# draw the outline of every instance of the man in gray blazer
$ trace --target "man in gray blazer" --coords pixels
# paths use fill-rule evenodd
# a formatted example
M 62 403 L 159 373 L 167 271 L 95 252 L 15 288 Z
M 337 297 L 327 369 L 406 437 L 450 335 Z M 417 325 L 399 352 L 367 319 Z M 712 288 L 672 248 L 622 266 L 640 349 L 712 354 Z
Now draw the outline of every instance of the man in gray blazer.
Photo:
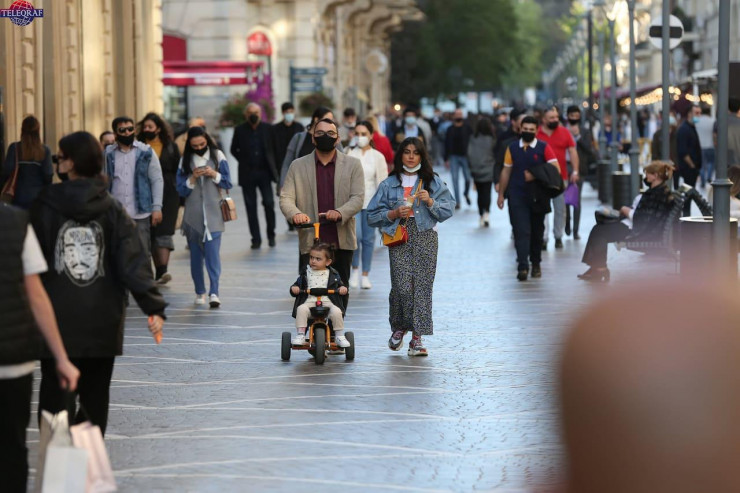
M 321 226 L 319 234 L 321 241 L 335 245 L 335 260 L 332 265 L 338 272 L 344 284 L 348 285 L 353 253 L 357 246 L 354 216 L 362 209 L 364 197 L 364 176 L 361 162 L 357 159 L 339 152 L 334 148 L 339 137 L 337 126 L 332 120 L 325 119 L 318 122 L 311 137 L 316 149 L 312 153 L 292 162 L 288 170 L 280 197 L 280 207 L 286 219 L 296 225 L 318 222 L 320 215 L 324 215 L 330 223 Z M 306 268 L 308 263 L 309 251 L 314 241 L 314 233 L 312 229 L 299 229 L 299 272 Z M 345 308 L 349 297 L 344 296 Z

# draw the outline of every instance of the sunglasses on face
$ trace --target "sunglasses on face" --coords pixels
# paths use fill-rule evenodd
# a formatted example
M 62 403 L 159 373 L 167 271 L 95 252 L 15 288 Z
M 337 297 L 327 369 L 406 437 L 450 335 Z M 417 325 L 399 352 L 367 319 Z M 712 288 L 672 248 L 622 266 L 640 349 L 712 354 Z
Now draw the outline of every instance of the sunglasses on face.
M 135 129 L 133 126 L 128 126 L 130 127 L 120 127 L 117 131 L 118 134 L 132 133 Z

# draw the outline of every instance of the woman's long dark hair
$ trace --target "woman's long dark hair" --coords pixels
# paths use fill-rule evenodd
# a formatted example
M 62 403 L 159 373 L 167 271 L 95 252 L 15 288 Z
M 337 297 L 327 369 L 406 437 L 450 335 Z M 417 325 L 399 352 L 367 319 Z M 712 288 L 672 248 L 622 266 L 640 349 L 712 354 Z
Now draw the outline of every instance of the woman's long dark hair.
M 155 113 L 151 112 L 145 115 L 137 124 L 136 123 L 138 132 L 136 139 L 140 141 L 145 142 L 143 135 L 143 123 L 148 120 L 153 122 L 160 131 L 159 138 L 162 143 L 162 148 L 165 149 L 172 143 L 174 139 L 172 130 L 169 124 L 161 117 Z
M 29 114 L 22 122 L 21 130 L 20 147 L 15 150 L 20 159 L 27 161 L 43 161 L 46 155 L 46 150 L 40 138 L 40 123 L 35 116 Z
M 404 173 L 403 166 L 403 154 L 406 148 L 412 145 L 419 151 L 421 159 L 420 163 L 421 167 L 418 172 L 419 177 L 423 180 L 423 186 L 425 190 L 430 191 L 430 182 L 433 182 L 435 175 L 429 154 L 423 142 L 418 137 L 408 137 L 399 146 L 394 158 L 394 167 L 391 174 L 396 176 L 400 182 Z
M 73 162 L 73 169 L 77 175 L 88 178 L 95 178 L 101 175 L 103 167 L 103 153 L 99 141 L 90 133 L 83 131 L 79 131 L 67 135 L 61 138 L 58 145 L 63 154 Z
M 482 117 L 477 122 L 474 136 L 477 137 L 481 135 L 494 137 L 494 129 L 493 125 L 491 121 L 488 117 Z
M 194 151 L 189 141 L 193 138 L 202 136 L 206 139 L 210 154 L 210 157 L 218 168 L 218 159 L 217 155 L 218 147 L 210 136 L 203 127 L 196 126 L 190 128 L 187 133 L 187 138 L 182 157 L 182 166 L 185 173 L 188 177 L 192 172 L 191 162 Z

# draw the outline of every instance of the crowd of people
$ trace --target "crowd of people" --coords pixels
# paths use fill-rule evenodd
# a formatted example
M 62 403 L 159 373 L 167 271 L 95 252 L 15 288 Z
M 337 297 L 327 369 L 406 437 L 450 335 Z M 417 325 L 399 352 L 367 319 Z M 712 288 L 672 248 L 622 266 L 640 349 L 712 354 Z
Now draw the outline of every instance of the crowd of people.
M 473 207 L 470 194 L 476 191 L 480 228 L 490 228 L 492 195 L 500 209 L 507 203 L 516 256 L 516 278 L 520 281 L 542 277 L 542 254 L 552 230 L 555 249 L 562 249 L 565 235 L 579 240 L 581 190 L 598 157 L 599 138 L 624 144 L 625 130 L 606 118 L 600 128 L 586 122 L 579 107 L 502 111 L 494 115 L 465 115 L 461 108 L 426 119 L 414 105 L 394 115 L 359 115 L 351 108 L 344 109 L 338 122 L 331 108 L 317 107 L 305 127 L 297 120 L 292 103 L 284 103 L 279 123 L 266 123 L 260 105 L 252 102 L 245 107 L 245 122 L 235 127 L 229 152 L 237 161 L 252 249 L 276 246 L 276 195 L 286 223 L 298 236 L 298 281 L 290 288 L 295 300 L 296 333 L 292 344 L 305 344 L 309 304 L 316 300 L 302 290 L 315 286 L 337 290 L 327 301 L 338 347 L 347 347 L 342 320 L 349 306 L 350 288 L 372 289 L 370 277 L 377 228 L 389 248 L 391 290 L 389 294 L 390 350 L 398 351 L 411 331 L 408 356 L 428 355 L 423 337 L 433 334 L 432 301 L 438 250 L 438 225 L 464 206 Z M 115 357 L 122 354 L 124 317 L 130 293 L 149 320 L 148 327 L 156 338 L 164 326 L 166 302 L 158 289 L 173 279 L 168 267 L 176 233 L 185 235 L 196 304 L 219 308 L 220 247 L 228 219 L 223 211 L 224 199 L 235 184 L 226 155 L 199 117 L 177 138 L 163 117 L 150 112 L 138 121 L 121 115 L 97 138 L 84 131 L 63 136 L 54 153 L 40 140 L 41 122 L 31 115 L 22 121 L 20 141 L 11 144 L 0 173 L 3 201 L 13 204 L 0 206 L 0 228 L 3 232 L 5 301 L 16 311 L 0 344 L 0 414 L 4 434 L 15 438 L 2 444 L 15 458 L 0 467 L 18 485 L 26 483 L 25 430 L 30 414 L 30 377 L 35 359 L 42 358 L 39 409 L 57 412 L 65 408 L 66 391 L 76 391 L 91 421 L 106 432 L 109 391 Z M 580 279 L 608 281 L 607 244 L 633 237 L 649 238 L 661 231 L 673 199 L 668 184 L 679 174 L 688 185 L 711 182 L 712 146 L 705 146 L 706 127 L 700 107 L 690 107 L 674 131 L 676 164 L 654 161 L 645 168 L 647 190 L 619 212 L 618 220 L 596 226 L 589 235 L 582 261 L 590 266 Z M 740 102 L 731 101 L 731 156 L 740 154 Z M 451 188 L 434 170 L 449 169 Z M 258 193 L 264 210 L 265 229 L 259 224 Z M 295 227 L 320 222 L 318 241 L 312 229 Z M 38 352 L 37 325 L 47 344 Z M 573 187 L 567 202 L 563 190 Z M 210 284 L 206 290 L 204 267 Z

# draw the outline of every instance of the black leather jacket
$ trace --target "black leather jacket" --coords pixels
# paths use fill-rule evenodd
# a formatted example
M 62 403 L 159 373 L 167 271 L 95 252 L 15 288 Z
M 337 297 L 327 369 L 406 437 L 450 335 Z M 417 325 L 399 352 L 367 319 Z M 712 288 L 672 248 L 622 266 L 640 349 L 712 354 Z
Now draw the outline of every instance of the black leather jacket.
M 80 179 L 49 186 L 43 189 L 31 209 L 31 221 L 50 269 L 41 277 L 55 310 L 64 345 L 70 357 L 110 357 L 122 354 L 126 291 L 130 290 L 142 311 L 148 315 L 158 314 L 163 316 L 166 303 L 153 282 L 149 258 L 145 255 L 135 224 L 122 207 L 108 192 L 103 179 Z

